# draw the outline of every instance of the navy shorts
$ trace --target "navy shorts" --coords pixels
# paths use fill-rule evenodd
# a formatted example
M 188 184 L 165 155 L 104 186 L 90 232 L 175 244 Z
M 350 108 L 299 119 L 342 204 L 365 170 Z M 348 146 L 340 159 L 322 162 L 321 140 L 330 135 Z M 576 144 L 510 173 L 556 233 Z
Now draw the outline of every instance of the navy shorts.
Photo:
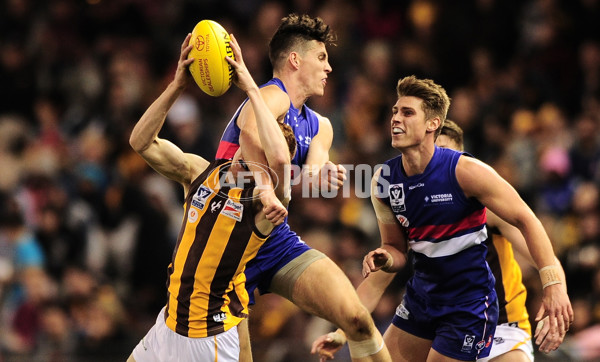
M 254 295 L 254 291 L 257 287 L 261 295 L 268 293 L 271 282 L 275 274 L 287 264 L 311 248 L 305 244 L 295 232 L 291 230 L 288 224 L 284 223 L 275 229 L 259 250 L 255 258 L 248 262 L 245 269 L 246 281 L 246 286 L 250 299 L 250 305 L 255 304 Z
M 425 300 L 414 292 L 408 287 L 402 303 L 398 306 L 392 324 L 406 332 L 421 338 L 432 340 L 432 348 L 441 354 L 445 356 L 460 360 L 471 361 L 488 356 L 491 349 L 498 318 L 498 303 L 495 291 L 493 289 L 488 296 L 472 301 L 450 305 L 435 304 Z

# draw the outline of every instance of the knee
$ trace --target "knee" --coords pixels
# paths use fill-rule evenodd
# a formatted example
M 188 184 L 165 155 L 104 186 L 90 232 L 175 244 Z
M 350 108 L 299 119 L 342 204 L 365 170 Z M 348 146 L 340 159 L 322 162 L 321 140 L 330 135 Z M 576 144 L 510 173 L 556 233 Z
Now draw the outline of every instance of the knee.
M 360 305 L 353 308 L 348 308 L 349 313 L 345 319 L 346 323 L 342 326 L 340 326 L 344 331 L 349 339 L 356 340 L 362 340 L 370 338 L 373 336 L 375 329 L 374 323 L 368 310 L 364 306 Z

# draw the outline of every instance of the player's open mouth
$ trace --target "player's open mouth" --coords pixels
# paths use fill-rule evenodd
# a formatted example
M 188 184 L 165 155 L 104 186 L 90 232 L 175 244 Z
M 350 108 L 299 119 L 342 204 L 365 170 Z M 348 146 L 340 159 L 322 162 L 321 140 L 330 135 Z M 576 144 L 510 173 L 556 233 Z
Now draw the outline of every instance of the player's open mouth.
M 392 134 L 394 135 L 403 134 L 405 133 L 402 129 L 397 127 L 393 127 L 392 130 Z

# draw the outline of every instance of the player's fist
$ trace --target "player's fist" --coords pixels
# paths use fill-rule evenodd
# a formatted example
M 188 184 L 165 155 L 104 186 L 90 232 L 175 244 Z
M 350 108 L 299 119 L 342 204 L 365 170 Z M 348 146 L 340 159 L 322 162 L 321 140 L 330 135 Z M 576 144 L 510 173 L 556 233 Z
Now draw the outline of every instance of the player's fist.
M 380 270 L 385 270 L 389 268 L 393 263 L 393 258 L 391 254 L 386 250 L 382 248 L 378 248 L 368 253 L 364 258 L 363 263 L 362 274 L 365 279 L 371 273 Z

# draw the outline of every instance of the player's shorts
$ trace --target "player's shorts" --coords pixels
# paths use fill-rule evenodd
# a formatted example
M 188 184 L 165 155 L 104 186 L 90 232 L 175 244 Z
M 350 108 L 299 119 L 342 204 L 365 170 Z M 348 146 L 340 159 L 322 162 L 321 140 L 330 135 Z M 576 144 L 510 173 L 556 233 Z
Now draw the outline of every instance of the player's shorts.
M 218 361 L 221 362 L 235 362 L 239 361 L 240 348 L 237 326 L 217 335 L 201 338 L 191 338 L 180 335 L 173 331 L 166 325 L 164 315 L 164 307 L 159 314 L 155 324 L 142 339 L 134 349 L 132 355 L 136 362 L 170 362 L 187 361 L 210 362 Z
M 515 350 L 521 350 L 529 357 L 530 361 L 534 362 L 534 351 L 531 339 L 531 335 L 524 330 L 515 326 L 510 326 L 507 324 L 501 324 L 496 327 L 493 346 L 488 357 L 477 360 L 486 362 L 505 353 Z
M 297 234 L 291 230 L 288 224 L 284 223 L 276 228 L 264 244 L 260 248 L 255 258 L 248 262 L 244 272 L 246 276 L 246 286 L 250 299 L 250 304 L 254 304 L 254 291 L 257 287 L 261 295 L 268 293 L 273 278 L 276 273 L 291 261 L 307 251 L 312 249 L 303 242 Z
M 468 302 L 450 305 L 433 304 L 417 295 L 408 287 L 402 302 L 397 308 L 392 324 L 406 332 L 421 338 L 432 340 L 432 348 L 441 354 L 445 356 L 460 360 L 474 360 L 488 356 L 491 349 L 498 316 L 498 304 L 496 294 L 493 289 L 488 296 Z

